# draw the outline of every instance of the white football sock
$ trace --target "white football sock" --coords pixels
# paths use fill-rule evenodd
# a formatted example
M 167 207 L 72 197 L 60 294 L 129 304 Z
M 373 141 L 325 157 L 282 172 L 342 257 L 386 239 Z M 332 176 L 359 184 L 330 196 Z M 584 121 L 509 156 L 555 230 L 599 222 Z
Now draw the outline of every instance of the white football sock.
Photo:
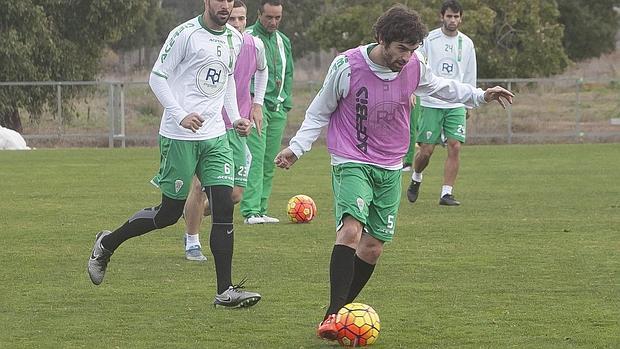
M 422 173 L 418 173 L 418 172 L 414 170 L 412 176 L 412 180 L 418 182 L 422 182 Z
M 191 235 L 190 235 L 186 233 L 186 249 L 191 248 L 189 247 L 195 246 L 197 245 L 201 247 L 200 241 L 199 238 L 199 234 Z
M 448 194 L 452 194 L 452 191 L 453 187 L 448 185 L 444 185 L 443 184 L 442 189 L 441 197 Z

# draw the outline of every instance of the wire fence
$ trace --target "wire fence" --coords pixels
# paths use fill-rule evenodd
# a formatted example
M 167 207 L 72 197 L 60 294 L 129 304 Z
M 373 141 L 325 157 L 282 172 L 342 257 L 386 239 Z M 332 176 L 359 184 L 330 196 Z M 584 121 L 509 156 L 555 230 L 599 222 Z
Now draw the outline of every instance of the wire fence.
M 467 123 L 467 143 L 472 144 L 610 142 L 620 142 L 620 79 L 597 79 L 565 78 L 561 79 L 482 79 L 478 81 L 480 88 L 500 84 L 516 93 L 515 103 L 504 110 L 497 104 L 487 105 L 472 111 Z M 28 93 L 30 89 L 48 89 L 56 95 L 55 101 L 39 114 L 31 114 L 24 110 L 20 110 L 24 138 L 30 146 L 39 147 L 94 146 L 103 147 L 150 146 L 157 145 L 157 137 L 162 108 L 146 82 L 86 81 L 82 82 L 0 82 L 0 89 L 21 89 L 23 93 Z M 291 138 L 303 120 L 305 110 L 320 87 L 320 81 L 295 82 L 294 90 L 294 109 L 290 112 L 284 140 Z M 1 91 L 10 93 L 16 91 Z

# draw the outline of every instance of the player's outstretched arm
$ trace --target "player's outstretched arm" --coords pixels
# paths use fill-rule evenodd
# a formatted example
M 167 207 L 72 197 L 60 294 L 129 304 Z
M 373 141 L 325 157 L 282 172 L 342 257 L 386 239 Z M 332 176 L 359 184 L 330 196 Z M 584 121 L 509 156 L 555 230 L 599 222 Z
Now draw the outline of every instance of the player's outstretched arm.
M 278 153 L 274 161 L 277 167 L 281 168 L 288 169 L 298 160 L 298 158 L 289 147 L 287 147 Z
M 489 102 L 496 100 L 505 110 L 507 103 L 512 104 L 514 95 L 511 91 L 507 90 L 500 86 L 494 86 L 496 87 L 489 88 L 485 90 L 484 96 L 485 102 Z

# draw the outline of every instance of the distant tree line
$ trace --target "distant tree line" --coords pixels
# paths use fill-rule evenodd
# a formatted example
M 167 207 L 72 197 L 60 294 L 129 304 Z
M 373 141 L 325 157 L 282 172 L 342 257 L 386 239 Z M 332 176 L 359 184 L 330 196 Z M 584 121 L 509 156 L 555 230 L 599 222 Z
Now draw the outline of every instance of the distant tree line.
M 128 51 L 145 47 L 160 47 L 171 29 L 183 21 L 201 13 L 204 7 L 204 0 L 76 0 L 68 1 L 46 0 L 0 0 L 0 81 L 75 80 L 92 80 L 98 76 L 104 50 L 109 47 L 119 51 Z M 571 61 L 579 61 L 613 51 L 619 26 L 617 9 L 620 5 L 619 0 L 461 0 L 465 10 L 462 31 L 472 38 L 477 48 L 480 77 L 538 77 L 561 73 Z M 396 2 L 385 0 L 286 0 L 281 30 L 291 38 L 295 57 L 322 49 L 344 49 L 372 41 L 372 25 L 377 17 Z M 0 88 L 0 125 L 21 131 L 20 110 L 25 110 L 35 116 L 55 98 L 54 89 L 38 87 Z M 402 0 L 401 2 L 417 10 L 431 30 L 438 25 L 438 10 L 442 0 Z M 249 25 L 256 20 L 259 0 L 247 0 Z M 63 98 L 72 98 L 70 90 Z
M 461 0 L 464 10 L 462 31 L 472 38 L 478 53 L 479 76 L 483 78 L 533 77 L 548 76 L 563 72 L 570 60 L 579 61 L 613 51 L 615 47 L 615 36 L 619 28 L 619 16 L 617 11 L 620 6 L 620 0 Z M 333 47 L 342 50 L 373 39 L 371 25 L 376 17 L 394 2 L 386 0 L 323 0 L 325 7 L 310 29 L 312 37 L 319 41 L 319 47 Z M 418 11 L 430 30 L 437 27 L 442 0 L 403 0 L 401 2 Z

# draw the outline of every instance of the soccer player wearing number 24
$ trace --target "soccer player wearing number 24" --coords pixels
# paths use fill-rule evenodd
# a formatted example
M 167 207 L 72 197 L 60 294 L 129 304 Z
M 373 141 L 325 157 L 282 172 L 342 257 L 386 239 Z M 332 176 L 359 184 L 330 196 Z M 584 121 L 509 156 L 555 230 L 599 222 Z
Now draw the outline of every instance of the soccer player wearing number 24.
M 457 206 L 461 203 L 453 196 L 453 189 L 459 169 L 461 145 L 466 142 L 466 119 L 469 114 L 463 104 L 446 102 L 426 95 L 421 100 L 419 108 L 420 114 L 416 139 L 420 147 L 415 157 L 411 182 L 407 190 L 407 199 L 413 203 L 417 200 L 423 177 L 422 173 L 428 165 L 436 145 L 444 143 L 444 138 L 447 146 L 447 157 L 445 161 L 443 183 L 439 200 L 439 205 L 450 206 Z M 475 86 L 477 74 L 477 68 L 474 44 L 470 38 L 458 30 L 463 14 L 463 8 L 457 0 L 445 0 L 440 11 L 442 26 L 430 32 L 419 51 L 423 54 L 434 73 L 445 78 L 452 79 Z
M 124 224 L 113 232 L 103 231 L 98 233 L 88 264 L 88 272 L 92 282 L 97 285 L 102 283 L 111 255 L 126 240 L 176 223 L 181 216 L 194 174 L 198 177 L 211 203 L 212 223 L 210 247 L 214 257 L 217 282 L 217 292 L 213 305 L 240 307 L 255 305 L 262 298 L 259 294 L 242 290 L 241 284 L 232 285 L 233 227 L 233 204 L 231 198 L 234 177 L 230 170 L 233 166 L 233 158 L 221 110 L 225 107 L 234 128 L 240 135 L 246 136 L 250 132 L 251 124 L 249 120 L 240 117 L 236 96 L 236 88 L 233 73 L 242 40 L 241 34 L 226 24 L 233 8 L 233 0 L 204 0 L 205 9 L 203 14 L 180 25 L 171 32 L 153 68 L 149 82 L 151 87 L 164 109 L 159 131 L 160 159 L 160 171 L 151 181 L 162 191 L 162 200 L 159 205 L 138 211 Z
M 416 12 L 402 5 L 396 5 L 380 16 L 374 26 L 376 43 L 362 46 L 347 51 L 334 59 L 321 89 L 309 107 L 302 125 L 287 147 L 278 154 L 273 162 L 279 167 L 288 169 L 307 151 L 319 136 L 322 128 L 327 125 L 327 144 L 332 166 L 332 185 L 335 199 L 336 239 L 330 262 L 330 303 L 322 322 L 318 326 L 317 335 L 323 339 L 336 340 L 335 315 L 341 307 L 355 299 L 370 278 L 386 243 L 393 239 L 401 193 L 401 177 L 402 159 L 409 146 L 410 96 L 414 93 L 420 96 L 428 95 L 447 101 L 460 102 L 473 108 L 496 99 L 502 106 L 512 102 L 513 93 L 499 86 L 484 90 L 468 85 L 435 76 L 415 52 L 427 33 L 427 29 Z

